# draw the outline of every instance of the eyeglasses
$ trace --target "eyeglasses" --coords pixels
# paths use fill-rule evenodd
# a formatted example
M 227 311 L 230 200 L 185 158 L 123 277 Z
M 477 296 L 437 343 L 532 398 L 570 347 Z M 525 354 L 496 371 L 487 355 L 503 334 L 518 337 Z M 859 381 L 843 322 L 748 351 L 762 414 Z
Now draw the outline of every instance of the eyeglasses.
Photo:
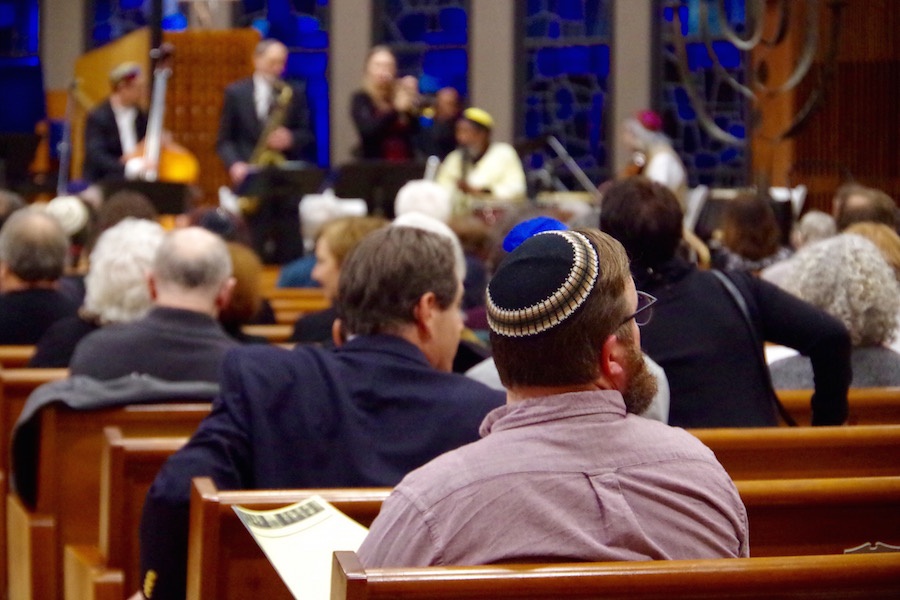
M 653 315 L 652 305 L 657 302 L 657 298 L 651 295 L 641 291 L 637 291 L 638 302 L 636 311 L 623 320 L 620 324 L 620 327 L 633 318 L 638 326 L 643 326 L 650 322 Z

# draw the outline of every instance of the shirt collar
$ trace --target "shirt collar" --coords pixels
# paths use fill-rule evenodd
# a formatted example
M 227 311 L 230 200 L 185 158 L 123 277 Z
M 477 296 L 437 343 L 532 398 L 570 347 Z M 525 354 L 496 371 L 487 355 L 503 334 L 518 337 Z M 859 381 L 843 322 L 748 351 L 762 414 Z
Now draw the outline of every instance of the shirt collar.
M 621 393 L 614 390 L 597 390 L 582 392 L 574 392 L 524 400 L 499 407 L 488 413 L 481 424 L 479 434 L 484 437 L 494 432 L 546 422 L 593 414 L 603 414 L 605 420 L 614 420 L 625 417 L 627 411 Z

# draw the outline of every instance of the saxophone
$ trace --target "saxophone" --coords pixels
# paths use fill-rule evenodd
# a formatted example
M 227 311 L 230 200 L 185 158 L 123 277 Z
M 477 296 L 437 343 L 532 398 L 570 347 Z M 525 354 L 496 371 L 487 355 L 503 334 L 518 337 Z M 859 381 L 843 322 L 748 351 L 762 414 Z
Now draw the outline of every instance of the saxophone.
M 267 141 L 272 132 L 284 124 L 293 93 L 292 86 L 277 80 L 273 85 L 273 93 L 276 93 L 274 104 L 264 128 L 259 137 L 248 164 L 254 167 L 267 167 L 281 165 L 286 159 L 281 152 L 268 148 Z M 243 216 L 251 216 L 259 210 L 260 197 L 243 196 L 238 198 L 238 206 Z

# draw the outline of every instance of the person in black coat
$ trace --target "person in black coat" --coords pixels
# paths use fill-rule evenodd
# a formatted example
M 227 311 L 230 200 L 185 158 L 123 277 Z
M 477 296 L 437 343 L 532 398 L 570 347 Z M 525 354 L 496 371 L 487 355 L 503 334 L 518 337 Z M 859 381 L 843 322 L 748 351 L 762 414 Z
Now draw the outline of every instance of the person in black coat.
M 263 142 L 261 147 L 290 161 L 315 162 L 315 153 L 304 89 L 280 79 L 287 63 L 288 49 L 277 40 L 267 39 L 259 43 L 254 52 L 254 75 L 231 84 L 226 87 L 216 145 L 217 154 L 228 171 L 233 189 L 239 188 L 255 165 L 251 164 L 258 143 Z M 246 215 L 253 237 L 253 247 L 266 263 L 283 263 L 302 255 L 303 251 L 297 206 L 300 198 L 267 197 L 262 199 L 257 213 Z M 271 123 L 266 140 L 260 139 Z
M 123 63 L 111 71 L 109 78 L 112 91 L 109 98 L 88 113 L 85 128 L 85 160 L 83 170 L 84 179 L 93 182 L 113 178 L 123 178 L 125 173 L 125 159 L 145 136 L 147 125 L 147 114 L 140 106 L 145 94 L 146 88 L 145 78 L 138 63 Z
M 188 443 L 165 463 L 147 495 L 141 526 L 142 587 L 148 599 L 184 598 L 190 486 L 192 477 L 211 476 L 220 489 L 393 486 L 406 474 L 442 453 L 478 439 L 478 428 L 485 414 L 505 402 L 505 394 L 450 371 L 462 327 L 460 308 L 462 292 L 451 243 L 437 234 L 410 227 L 388 227 L 373 232 L 360 243 L 342 266 L 337 303 L 339 319 L 350 339 L 335 351 L 301 344 L 290 351 L 276 347 L 248 346 L 227 353 L 222 369 L 221 390 L 211 412 Z
M 637 288 L 656 297 L 653 320 L 641 329 L 641 349 L 664 369 L 670 386 L 669 424 L 688 428 L 773 426 L 779 423 L 779 409 L 763 354 L 763 342 L 768 341 L 794 348 L 812 361 L 816 387 L 812 399 L 812 425 L 839 425 L 847 419 L 847 391 L 851 380 L 850 337 L 843 324 L 823 311 L 746 272 L 724 272 L 702 271 L 676 254 L 682 241 L 683 215 L 676 197 L 666 188 L 645 178 L 635 177 L 614 183 L 605 193 L 600 221 L 601 229 L 621 242 L 630 256 L 632 272 Z

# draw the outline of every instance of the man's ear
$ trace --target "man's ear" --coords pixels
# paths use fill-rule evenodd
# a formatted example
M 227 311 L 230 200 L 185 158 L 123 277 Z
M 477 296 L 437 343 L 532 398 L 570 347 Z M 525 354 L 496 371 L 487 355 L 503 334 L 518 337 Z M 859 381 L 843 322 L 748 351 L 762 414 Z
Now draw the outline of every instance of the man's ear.
M 429 291 L 420 297 L 414 308 L 413 314 L 416 324 L 416 328 L 420 335 L 427 339 L 431 337 L 432 325 L 435 314 L 439 308 L 435 294 Z
M 153 274 L 151 271 L 147 276 L 147 284 L 149 292 L 150 297 L 152 301 L 156 301 L 158 297 L 158 288 L 154 272 Z
M 341 347 L 346 341 L 346 333 L 344 330 L 342 320 L 336 317 L 332 324 L 331 334 L 334 345 L 337 348 Z
M 215 298 L 215 307 L 217 311 L 221 311 L 229 305 L 236 285 L 236 279 L 233 277 L 229 277 L 221 286 Z
M 614 333 L 607 338 L 601 348 L 600 361 L 600 368 L 602 376 L 616 389 L 621 390 L 625 388 L 627 376 L 626 362 L 626 354 L 621 341 Z

